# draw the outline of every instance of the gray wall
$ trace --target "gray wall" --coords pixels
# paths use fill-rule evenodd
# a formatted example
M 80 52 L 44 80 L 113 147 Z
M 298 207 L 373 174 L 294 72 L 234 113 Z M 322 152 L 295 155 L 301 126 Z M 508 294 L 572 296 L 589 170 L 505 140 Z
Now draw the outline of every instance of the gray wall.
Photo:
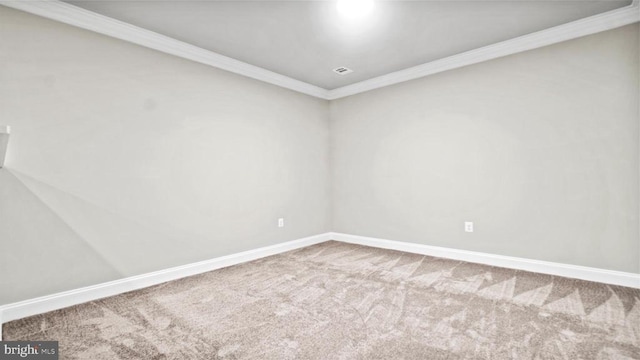
M 291 240 L 332 230 L 355 234 L 640 273 L 638 234 L 638 97 L 639 93 L 638 24 L 331 102 L 327 102 L 0 6 L 0 123 L 13 126 L 6 166 L 0 173 L 0 304 L 16 301 Z M 475 221 L 476 233 L 463 233 L 462 222 Z M 276 228 L 277 217 L 286 218 L 286 228 Z
M 0 123 L 13 126 L 5 168 L 0 170 L 0 305 L 11 302 L 247 250 L 329 231 L 328 102 L 120 41 L 0 6 Z M 278 217 L 285 217 L 286 227 L 277 228 Z
M 634 25 L 455 70 L 331 102 L 333 230 L 346 233 L 638 273 L 640 269 L 638 194 L 639 44 L 639 27 Z M 475 233 L 464 233 L 463 221 L 474 221 Z

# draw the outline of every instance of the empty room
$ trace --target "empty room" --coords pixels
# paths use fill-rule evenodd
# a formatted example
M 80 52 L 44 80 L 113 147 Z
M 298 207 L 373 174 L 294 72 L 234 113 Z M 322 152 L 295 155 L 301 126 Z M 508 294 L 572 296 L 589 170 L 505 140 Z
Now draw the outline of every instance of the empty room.
M 640 359 L 640 6 L 638 0 L 438 0 L 431 1 L 359 0 L 289 1 L 143 0 L 0 0 L 0 359 L 566 359 Z

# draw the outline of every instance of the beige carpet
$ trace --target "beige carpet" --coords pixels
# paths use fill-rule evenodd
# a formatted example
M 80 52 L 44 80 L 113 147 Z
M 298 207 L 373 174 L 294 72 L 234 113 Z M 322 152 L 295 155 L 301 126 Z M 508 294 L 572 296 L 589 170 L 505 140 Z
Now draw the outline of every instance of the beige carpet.
M 640 290 L 562 278 L 335 242 L 322 244 L 240 265 L 65 309 L 8 323 L 4 328 L 4 340 L 59 340 L 61 359 L 640 359 Z

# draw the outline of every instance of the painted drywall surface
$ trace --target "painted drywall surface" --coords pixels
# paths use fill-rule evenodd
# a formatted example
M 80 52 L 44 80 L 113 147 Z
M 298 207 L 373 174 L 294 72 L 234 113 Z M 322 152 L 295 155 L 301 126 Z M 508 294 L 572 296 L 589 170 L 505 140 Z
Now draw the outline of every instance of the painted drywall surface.
M 13 126 L 5 167 L 0 170 L 0 245 L 5 251 L 0 251 L 0 305 L 16 301 L 247 250 L 329 231 L 328 102 L 167 55 L 0 6 L 0 123 Z M 277 228 L 277 218 L 285 217 L 285 228 Z
M 639 77 L 638 28 L 638 24 L 452 71 L 331 102 L 333 230 L 339 232 L 637 273 L 640 269 L 640 250 L 638 228 L 638 165 Z M 474 221 L 475 233 L 464 233 L 463 221 Z

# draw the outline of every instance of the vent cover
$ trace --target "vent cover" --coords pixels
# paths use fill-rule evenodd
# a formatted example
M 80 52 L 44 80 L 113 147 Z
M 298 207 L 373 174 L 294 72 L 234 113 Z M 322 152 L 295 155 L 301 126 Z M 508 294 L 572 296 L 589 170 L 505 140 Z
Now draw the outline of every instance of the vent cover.
M 334 72 L 340 75 L 345 75 L 353 72 L 354 71 L 350 69 L 345 67 L 340 67 L 333 69 L 333 73 Z

